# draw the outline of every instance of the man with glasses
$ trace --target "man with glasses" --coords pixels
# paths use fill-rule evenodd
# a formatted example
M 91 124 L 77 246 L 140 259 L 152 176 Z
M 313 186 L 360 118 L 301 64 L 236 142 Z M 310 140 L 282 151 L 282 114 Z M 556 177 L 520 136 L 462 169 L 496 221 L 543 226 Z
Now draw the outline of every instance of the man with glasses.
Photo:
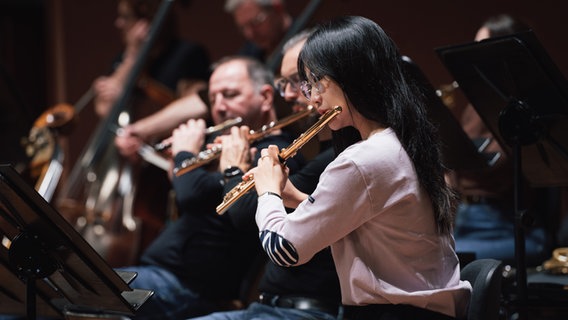
M 288 101 L 292 100 L 296 100 L 295 96 L 297 96 L 300 92 L 300 80 L 299 76 L 297 72 L 296 72 L 288 76 L 282 76 L 275 81 L 275 87 L 282 98 Z M 305 107 L 305 103 L 295 103 L 292 108 L 294 112 L 302 111 Z
M 292 17 L 286 10 L 284 0 L 227 0 L 225 3 L 225 11 L 233 16 L 236 25 L 244 37 L 246 41 L 242 48 L 239 50 L 238 54 L 254 57 L 262 61 L 266 61 L 269 56 L 277 49 L 278 45 L 292 24 Z

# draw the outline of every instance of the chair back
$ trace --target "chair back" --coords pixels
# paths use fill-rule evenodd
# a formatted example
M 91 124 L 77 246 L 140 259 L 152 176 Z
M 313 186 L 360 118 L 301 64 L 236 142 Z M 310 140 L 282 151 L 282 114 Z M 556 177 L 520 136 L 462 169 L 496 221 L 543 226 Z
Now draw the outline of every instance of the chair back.
M 467 320 L 495 320 L 499 319 L 499 312 L 501 304 L 502 261 L 491 259 L 478 259 L 467 264 L 460 272 L 461 280 L 466 280 L 470 282 L 473 288 L 467 314 Z

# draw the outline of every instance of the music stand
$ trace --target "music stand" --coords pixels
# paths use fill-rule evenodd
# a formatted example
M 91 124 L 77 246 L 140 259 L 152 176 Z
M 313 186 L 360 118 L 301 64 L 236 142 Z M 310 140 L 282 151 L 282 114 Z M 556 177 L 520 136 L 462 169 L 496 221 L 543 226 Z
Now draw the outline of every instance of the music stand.
M 30 186 L 26 183 L 10 165 L 0 165 L 0 237 L 2 241 L 0 248 L 0 314 L 22 314 L 25 309 L 28 319 L 35 319 L 36 314 L 48 317 L 58 317 L 65 316 L 67 312 L 75 312 L 79 311 L 106 314 L 131 315 L 154 293 L 148 290 L 131 289 L 127 284 L 136 276 L 133 272 L 116 273 L 59 213 Z
M 568 86 L 566 81 L 532 32 L 532 31 L 512 35 L 487 39 L 483 41 L 435 49 L 440 58 L 457 82 L 484 122 L 504 149 L 506 153 L 512 157 L 514 170 L 513 175 L 515 190 L 515 256 L 517 264 L 517 288 L 521 303 L 527 299 L 526 285 L 527 281 L 525 262 L 524 215 L 521 209 L 521 193 L 523 177 L 530 185 L 537 187 L 568 185 L 568 154 L 567 150 L 568 132 Z
M 426 103 L 428 116 L 431 122 L 436 126 L 441 143 L 442 161 L 447 168 L 455 170 L 479 170 L 487 168 L 493 163 L 496 156 L 484 154 L 480 152 L 480 148 L 471 140 L 463 130 L 460 124 L 448 108 L 442 101 L 431 84 L 421 70 L 409 57 L 403 56 L 403 60 L 406 72 L 409 77 L 415 80 L 420 87 Z

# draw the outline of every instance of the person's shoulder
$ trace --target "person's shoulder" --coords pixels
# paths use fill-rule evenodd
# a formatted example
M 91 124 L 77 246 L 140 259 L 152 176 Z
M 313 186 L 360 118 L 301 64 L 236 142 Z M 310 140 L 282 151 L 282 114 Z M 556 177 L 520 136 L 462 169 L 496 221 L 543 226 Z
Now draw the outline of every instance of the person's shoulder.
M 361 165 L 367 162 L 371 162 L 375 163 L 393 157 L 397 157 L 398 151 L 402 151 L 403 148 L 395 133 L 392 129 L 388 128 L 381 132 L 373 134 L 368 138 L 352 145 L 346 148 L 338 157 L 341 161 L 350 161 Z

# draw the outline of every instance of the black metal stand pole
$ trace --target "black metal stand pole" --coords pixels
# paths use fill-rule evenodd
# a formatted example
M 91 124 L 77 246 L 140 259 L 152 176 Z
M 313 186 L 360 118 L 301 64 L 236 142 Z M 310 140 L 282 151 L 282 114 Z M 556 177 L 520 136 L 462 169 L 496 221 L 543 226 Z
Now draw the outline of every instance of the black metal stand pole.
M 36 279 L 32 277 L 28 277 L 26 280 L 26 309 L 27 319 L 30 320 L 35 320 L 36 318 L 36 296 L 35 283 Z
M 513 146 L 514 152 L 513 151 L 514 170 L 514 194 L 515 226 L 514 224 L 515 232 L 514 234 L 515 238 L 515 256 L 517 264 L 516 280 L 520 304 L 524 304 L 527 300 L 527 284 L 526 261 L 525 235 L 524 232 L 524 210 L 521 209 L 522 189 L 522 177 L 521 154 L 521 145 L 517 143 Z

